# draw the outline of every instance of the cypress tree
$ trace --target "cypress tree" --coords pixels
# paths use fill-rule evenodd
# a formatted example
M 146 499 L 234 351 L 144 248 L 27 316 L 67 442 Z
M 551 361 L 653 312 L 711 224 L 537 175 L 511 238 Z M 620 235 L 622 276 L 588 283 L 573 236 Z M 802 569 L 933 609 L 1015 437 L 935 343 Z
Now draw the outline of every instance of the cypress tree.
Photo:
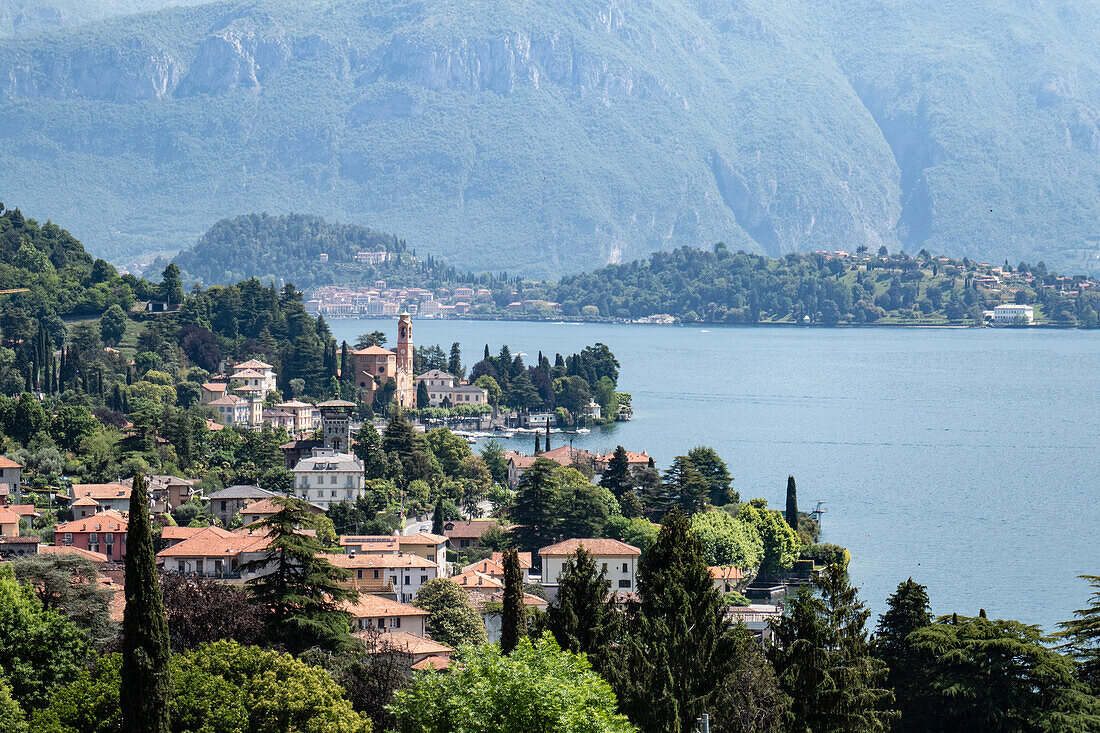
M 545 440 L 544 451 L 551 451 L 550 440 L 550 424 L 548 419 L 546 425 L 546 431 Z
M 791 528 L 797 532 L 798 528 L 798 513 L 796 489 L 796 484 L 793 476 L 788 476 L 786 495 L 786 506 L 785 517 L 788 524 Z
M 537 432 L 535 435 L 535 440 L 534 455 L 538 456 L 541 452 L 540 436 Z
M 167 623 L 157 570 L 149 517 L 147 488 L 144 475 L 139 472 L 134 476 L 130 505 L 126 547 L 124 591 L 126 602 L 122 627 L 122 663 L 119 699 L 124 731 L 128 733 L 167 733 L 169 729 L 169 697 L 171 686 L 169 665 L 170 647 Z
M 526 612 L 523 596 L 523 578 L 519 563 L 517 551 L 513 549 L 506 552 L 503 557 L 504 575 L 504 582 L 501 639 L 501 650 L 504 655 L 510 654 L 516 647 L 520 639 L 526 636 Z
M 443 499 L 441 496 L 437 501 L 435 506 L 432 523 L 432 534 L 442 536 L 444 532 L 444 522 Z

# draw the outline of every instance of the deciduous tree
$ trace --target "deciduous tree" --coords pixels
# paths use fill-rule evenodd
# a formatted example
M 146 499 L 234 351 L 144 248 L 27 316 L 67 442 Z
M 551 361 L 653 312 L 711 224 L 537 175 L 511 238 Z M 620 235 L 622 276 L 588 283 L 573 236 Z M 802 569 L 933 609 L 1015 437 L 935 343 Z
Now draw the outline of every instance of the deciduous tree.
M 472 607 L 465 591 L 450 579 L 436 578 L 421 586 L 413 602 L 417 607 L 429 612 L 427 623 L 427 630 L 432 639 L 452 647 L 458 647 L 464 644 L 484 644 L 487 640 L 486 630 L 480 614 Z

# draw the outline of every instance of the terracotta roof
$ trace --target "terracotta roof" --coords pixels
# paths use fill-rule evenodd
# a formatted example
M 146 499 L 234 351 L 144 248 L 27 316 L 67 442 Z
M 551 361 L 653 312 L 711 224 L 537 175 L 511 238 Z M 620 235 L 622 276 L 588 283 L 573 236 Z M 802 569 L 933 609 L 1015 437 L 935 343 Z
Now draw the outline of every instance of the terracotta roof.
M 572 538 L 538 550 L 540 556 L 570 556 L 576 553 L 577 549 L 583 545 L 590 554 L 598 556 L 640 556 L 642 551 L 638 548 L 613 539 L 596 539 L 588 538 L 582 539 Z
M 291 400 L 274 405 L 278 408 L 294 410 L 305 408 L 311 408 L 315 405 L 296 400 Z
M 412 665 L 410 669 L 421 671 L 430 669 L 438 671 L 444 671 L 449 668 L 452 660 L 448 657 L 444 656 L 432 655 Z
M 630 464 L 636 464 L 643 463 L 648 464 L 651 458 L 645 451 L 638 453 L 626 450 L 627 462 Z M 598 462 L 605 463 L 609 463 L 614 456 L 614 452 L 596 456 Z
M 72 503 L 72 506 L 99 506 L 99 502 L 89 496 L 85 496 L 77 500 Z
M 227 383 L 215 382 L 202 383 L 203 389 L 209 392 L 225 392 L 228 387 Z
M 246 401 L 242 398 L 236 395 L 227 395 L 211 401 L 207 405 L 219 406 L 230 405 L 246 404 Z
M 234 379 L 244 378 L 261 379 L 265 377 L 265 375 L 261 373 L 248 368 L 244 368 L 240 366 L 234 368 L 234 373 L 231 378 Z
M 21 518 L 19 515 L 11 511 L 5 507 L 0 507 L 0 524 L 18 524 Z
M 250 360 L 237 364 L 232 368 L 237 369 L 247 368 L 248 369 L 273 369 L 272 365 L 263 362 L 255 359 L 250 359 Z
M 383 356 L 390 355 L 396 355 L 395 352 L 386 349 L 378 346 L 371 346 L 363 349 L 352 350 L 351 353 L 355 355 L 379 355 Z
M 494 559 L 485 559 L 462 568 L 463 574 L 471 572 L 487 575 L 496 578 L 504 578 L 504 570 L 501 564 Z
M 508 463 L 515 466 L 516 468 L 525 470 L 531 468 L 539 457 L 535 456 L 529 456 L 517 455 L 509 458 Z
M 503 588 L 473 588 L 465 588 L 471 604 L 477 611 L 484 611 L 489 603 L 503 603 Z M 544 608 L 549 605 L 547 601 L 533 594 L 523 593 L 523 601 L 525 606 L 530 607 Z
M 34 504 L 13 504 L 6 507 L 8 510 L 12 511 L 21 516 L 25 517 L 40 516 Z
M 189 538 L 157 553 L 157 557 L 228 557 L 237 555 L 243 552 L 254 552 L 264 549 L 270 542 L 269 537 L 259 535 L 241 536 L 217 527 L 207 527 Z
M 411 605 L 397 602 L 380 596 L 369 594 L 360 594 L 358 602 L 346 604 L 343 609 L 356 618 L 367 618 L 408 616 L 429 616 L 428 612 Z
M 0 469 L 13 468 L 23 468 L 22 464 L 21 464 L 5 457 L 0 456 Z
M 184 540 L 192 537 L 207 528 L 203 527 L 164 526 L 161 531 L 161 537 L 165 540 Z
M 131 489 L 120 483 L 109 483 L 105 484 L 72 484 L 72 496 L 75 498 L 86 497 L 90 497 L 98 501 L 109 499 L 119 499 L 124 498 L 128 499 L 131 493 Z
M 416 533 L 409 535 L 402 535 L 397 538 L 400 544 L 405 545 L 421 545 L 432 546 L 440 544 L 448 540 L 447 536 L 428 533 Z
M 243 515 L 272 515 L 282 510 L 284 508 L 270 498 L 266 498 L 254 502 L 242 508 L 239 512 Z
M 59 534 L 70 533 L 99 532 L 127 532 L 127 519 L 117 511 L 109 509 L 86 518 L 60 524 L 55 527 L 55 542 L 59 540 Z
M 532 552 L 518 552 L 518 559 L 521 570 L 531 569 L 533 566 Z M 504 553 L 500 552 L 493 552 L 491 558 L 493 562 L 499 565 L 503 568 L 503 557 Z
M 108 559 L 106 555 L 102 553 L 94 552 L 73 546 L 40 545 L 38 549 L 38 554 L 75 554 L 86 558 L 94 562 L 101 563 L 107 563 Z
M 485 532 L 494 527 L 499 527 L 500 523 L 495 520 L 473 520 L 449 521 L 444 524 L 444 533 L 447 538 L 466 538 L 479 539 Z
M 220 431 L 226 428 L 225 426 L 215 421 L 209 420 L 205 420 L 206 426 L 208 430 L 215 431 Z
M 410 554 L 383 554 L 361 553 L 353 556 L 344 554 L 326 554 L 322 556 L 328 560 L 335 566 L 347 569 L 358 568 L 429 568 L 438 569 L 438 565 L 419 556 Z
M 743 580 L 744 576 L 742 572 L 739 568 L 731 566 L 722 567 L 716 566 L 709 567 L 712 578 L 718 580 Z
M 377 648 L 381 650 L 385 649 L 404 652 L 414 655 L 426 654 L 431 655 L 447 655 L 453 653 L 453 648 L 424 637 L 420 637 L 403 631 L 396 631 L 378 634 L 372 630 L 364 630 L 353 635 L 362 638 L 377 639 Z
M 469 570 L 451 578 L 454 582 L 464 589 L 503 589 L 503 582 L 487 574 L 473 570 Z

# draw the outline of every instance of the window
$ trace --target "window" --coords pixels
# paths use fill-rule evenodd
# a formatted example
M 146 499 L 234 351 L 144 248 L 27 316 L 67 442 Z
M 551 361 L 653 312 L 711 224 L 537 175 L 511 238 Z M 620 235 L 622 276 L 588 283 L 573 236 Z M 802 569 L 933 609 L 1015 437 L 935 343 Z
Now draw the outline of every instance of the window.
M 334 473 L 330 478 L 330 485 L 336 485 L 337 483 L 338 478 Z
M 331 490 L 330 494 L 332 498 L 335 498 L 337 495 L 337 491 L 335 490 Z
M 108 544 L 112 544 L 114 540 L 114 536 L 113 533 L 106 533 L 105 538 L 105 542 Z
M 628 567 L 628 563 L 623 563 L 622 567 L 622 571 L 623 573 L 627 573 L 629 572 Z
M 222 511 L 226 511 L 227 509 L 227 501 L 223 500 L 220 503 L 221 512 Z
M 404 579 L 404 584 L 406 585 L 410 585 L 411 583 L 410 576 L 405 574 Z
M 378 618 L 377 621 L 377 628 L 380 629 L 384 629 L 385 627 L 385 619 L 383 618 Z
M 391 584 L 395 586 L 398 585 L 398 576 L 391 576 L 390 579 Z
M 379 579 L 380 575 L 380 571 L 376 568 L 373 572 L 374 579 Z
M 63 543 L 66 545 L 72 545 L 72 534 L 67 532 L 64 534 Z
M 89 544 L 98 544 L 97 532 L 90 532 L 89 535 Z
M 400 617 L 392 617 L 390 620 L 390 629 L 400 629 Z
M 357 579 L 362 579 L 363 577 L 363 570 L 361 569 L 357 569 L 356 574 L 357 572 Z
M 436 556 L 434 552 L 431 552 L 427 553 L 427 559 L 430 561 L 435 562 L 435 558 Z
M 618 584 L 619 588 L 631 588 L 631 581 L 628 579 L 621 579 Z
M 179 562 L 178 560 L 178 572 L 182 574 L 185 573 L 186 569 L 186 565 L 184 561 L 180 560 Z
M 196 561 L 196 571 L 199 575 L 203 573 L 204 565 L 204 561 L 200 559 Z

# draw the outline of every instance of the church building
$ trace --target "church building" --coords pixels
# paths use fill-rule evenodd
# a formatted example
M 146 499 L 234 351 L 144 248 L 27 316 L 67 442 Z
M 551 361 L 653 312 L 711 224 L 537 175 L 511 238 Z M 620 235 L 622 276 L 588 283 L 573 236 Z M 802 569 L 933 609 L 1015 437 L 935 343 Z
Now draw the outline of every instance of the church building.
M 377 390 L 389 379 L 393 379 L 396 387 L 394 397 L 397 404 L 403 408 L 411 409 L 416 407 L 416 385 L 413 372 L 413 344 L 411 319 L 407 312 L 399 314 L 398 329 L 398 338 L 395 351 L 376 346 L 350 351 L 355 383 L 362 393 L 365 401 L 372 400 Z

